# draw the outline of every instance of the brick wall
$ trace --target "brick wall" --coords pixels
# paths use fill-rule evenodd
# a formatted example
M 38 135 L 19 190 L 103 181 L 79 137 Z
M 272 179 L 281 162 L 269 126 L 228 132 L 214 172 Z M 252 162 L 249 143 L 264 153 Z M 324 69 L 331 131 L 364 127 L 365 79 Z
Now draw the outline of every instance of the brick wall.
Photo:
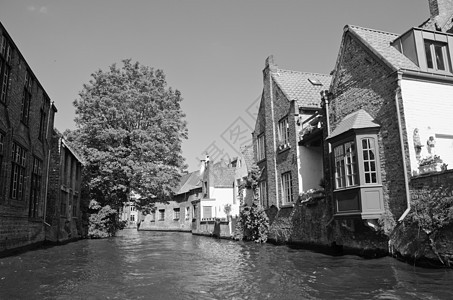
M 406 205 L 403 165 L 395 101 L 398 88 L 396 74 L 362 46 L 360 42 L 346 33 L 341 62 L 338 67 L 335 82 L 332 89 L 333 97 L 330 104 L 330 131 L 332 132 L 345 116 L 360 109 L 367 111 L 381 127 L 378 136 L 381 178 L 383 184 L 384 204 L 387 211 L 391 213 L 397 218 L 405 211 Z M 325 178 L 331 178 L 333 170 L 329 170 L 330 164 L 327 145 L 326 144 L 324 165 L 326 170 Z M 405 132 L 405 125 L 404 115 L 401 114 L 403 132 Z M 327 189 L 332 190 L 331 181 L 327 179 Z M 398 96 L 399 106 L 403 108 L 402 98 Z M 404 141 L 407 146 L 407 137 L 404 133 Z M 406 150 L 406 158 L 409 163 L 409 154 Z
M 0 132 L 4 135 L 3 156 L 3 162 L 1 166 L 0 181 L 0 218 L 2 230 L 0 234 L 0 252 L 41 242 L 45 239 L 43 224 L 46 196 L 48 151 L 50 146 L 50 138 L 56 110 L 40 83 L 31 70 L 17 47 L 2 25 L 0 23 L 0 36 L 6 39 L 12 50 L 11 61 L 7 64 L 10 71 L 9 81 L 7 87 L 6 101 L 0 101 Z M 12 160 L 11 152 L 14 143 L 21 146 L 26 152 L 25 157 L 24 190 L 22 199 L 12 199 L 11 194 Z M 31 191 L 31 183 L 34 157 L 38 158 L 42 163 L 41 181 L 36 214 L 29 214 Z M 33 84 L 27 89 L 31 97 L 28 122 L 21 122 L 21 110 L 27 73 Z M 42 140 L 38 138 L 41 120 L 41 111 L 46 114 L 44 131 Z
M 274 206 L 280 207 L 282 205 L 281 192 L 281 174 L 287 172 L 291 172 L 293 189 L 292 188 L 293 199 L 297 199 L 299 193 L 298 170 L 297 151 L 298 131 L 295 123 L 294 108 L 295 103 L 286 98 L 286 97 L 272 78 L 272 72 L 276 72 L 276 64 L 274 66 L 272 56 L 266 60 L 266 65 L 263 71 L 263 92 L 254 132 L 253 134 L 255 158 L 259 167 L 266 170 L 262 175 L 261 179 L 267 181 L 267 189 L 269 204 L 267 207 Z M 278 151 L 278 122 L 286 116 L 288 117 L 289 131 L 289 139 L 290 147 L 282 151 Z M 265 136 L 266 159 L 259 161 L 256 158 L 257 149 L 256 140 L 263 132 Z

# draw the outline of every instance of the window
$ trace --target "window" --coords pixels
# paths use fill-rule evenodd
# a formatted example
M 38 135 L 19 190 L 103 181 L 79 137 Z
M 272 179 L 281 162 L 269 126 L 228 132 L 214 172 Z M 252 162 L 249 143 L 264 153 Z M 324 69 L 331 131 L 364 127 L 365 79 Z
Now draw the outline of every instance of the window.
M 29 217 L 35 218 L 38 217 L 38 209 L 40 201 L 41 192 L 42 178 L 42 160 L 36 157 L 33 157 L 32 173 L 31 184 L 30 194 L 29 211 Z
M 362 139 L 362 149 L 363 157 L 365 184 L 373 183 L 377 183 L 376 157 L 375 156 L 375 144 L 374 139 L 370 138 L 366 138 Z
M 24 88 L 22 100 L 21 111 L 21 121 L 26 125 L 28 125 L 29 119 L 29 114 L 31 99 L 31 93 L 33 84 L 33 80 L 29 72 L 27 72 L 25 78 Z
M 25 175 L 26 167 L 25 169 L 26 163 L 26 152 L 24 148 L 13 142 L 12 157 L 12 162 L 11 183 L 11 187 L 10 198 L 17 200 L 23 200 L 24 194 L 24 183 Z
M 262 207 L 263 205 L 263 208 L 266 204 L 266 208 L 268 206 L 267 199 L 267 190 L 266 181 L 263 181 L 259 182 L 259 200 Z
M 278 122 L 278 132 L 279 144 L 282 145 L 287 145 L 289 142 L 289 131 L 288 118 L 286 117 Z
M 41 109 L 40 112 L 40 121 L 39 130 L 38 139 L 42 141 L 43 141 L 44 137 L 46 121 L 46 112 L 45 114 L 44 109 Z
M 429 69 L 444 71 L 451 71 L 450 56 L 449 58 L 448 47 L 446 43 L 429 40 L 425 40 L 424 42 L 427 65 Z
M 282 198 L 283 204 L 290 203 L 294 202 L 293 201 L 292 188 L 292 177 L 291 172 L 286 172 L 281 175 L 282 193 Z
M 9 78 L 10 74 L 10 68 L 9 64 L 10 64 L 12 50 L 9 42 L 5 36 L 0 36 L 0 102 L 5 103 L 8 89 Z
M 174 215 L 174 219 L 177 220 L 181 219 L 180 218 L 180 208 L 174 208 L 173 211 Z
M 212 217 L 212 206 L 203 206 L 203 219 L 211 219 Z
M 159 209 L 159 221 L 163 221 L 165 218 L 165 209 Z
M 151 220 L 152 222 L 155 221 L 156 217 L 156 212 L 155 211 L 151 211 Z
M 356 185 L 358 184 L 357 175 L 357 168 L 356 149 L 354 141 L 349 141 L 345 143 L 334 148 L 335 162 L 335 178 L 336 188 L 342 188 Z
M 135 221 L 135 215 L 131 214 L 133 215 L 130 215 L 130 221 L 133 222 Z
M 265 158 L 265 139 L 264 134 L 261 134 L 257 139 L 257 161 L 259 161 Z

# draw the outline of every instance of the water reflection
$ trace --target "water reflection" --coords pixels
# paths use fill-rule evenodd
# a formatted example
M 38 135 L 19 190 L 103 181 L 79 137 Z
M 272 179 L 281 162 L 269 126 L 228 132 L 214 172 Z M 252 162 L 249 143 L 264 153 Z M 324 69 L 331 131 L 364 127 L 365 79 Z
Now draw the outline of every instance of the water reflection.
M 449 270 L 436 270 L 416 268 L 389 258 L 374 260 L 366 260 L 353 256 L 333 257 L 307 251 L 293 249 L 283 246 L 261 245 L 220 240 L 181 233 L 138 232 L 134 230 L 125 230 L 116 238 L 101 240 L 86 240 L 62 246 L 33 251 L 17 256 L 0 259 L 0 299 L 217 299 L 435 299 L 453 299 L 453 272 Z

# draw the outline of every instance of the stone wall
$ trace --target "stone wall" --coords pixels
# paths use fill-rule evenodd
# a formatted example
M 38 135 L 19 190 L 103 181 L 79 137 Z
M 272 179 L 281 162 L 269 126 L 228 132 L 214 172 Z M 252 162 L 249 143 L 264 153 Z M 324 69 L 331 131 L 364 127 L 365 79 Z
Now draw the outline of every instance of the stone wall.
M 452 208 L 453 200 L 453 170 L 449 170 L 444 172 L 437 172 L 413 177 L 410 182 L 411 196 L 412 203 L 421 203 L 425 211 L 419 212 L 417 208 L 419 205 L 412 207 L 411 211 L 402 223 L 398 225 L 390 237 L 391 249 L 393 254 L 398 257 L 415 263 L 420 265 L 435 266 L 453 266 L 453 213 L 449 212 Z M 425 213 L 425 217 L 432 215 L 434 225 L 430 230 L 426 230 L 425 226 L 415 221 L 417 216 Z M 440 223 L 445 218 L 447 224 L 436 230 L 436 224 Z

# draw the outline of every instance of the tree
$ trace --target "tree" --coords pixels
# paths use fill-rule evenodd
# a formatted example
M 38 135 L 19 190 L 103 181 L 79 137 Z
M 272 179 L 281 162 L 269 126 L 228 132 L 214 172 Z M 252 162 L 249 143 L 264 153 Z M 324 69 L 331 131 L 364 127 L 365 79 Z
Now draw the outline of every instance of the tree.
M 76 110 L 76 130 L 65 134 L 82 153 L 86 161 L 84 177 L 87 181 L 90 199 L 95 201 L 102 207 L 108 205 L 114 209 L 118 208 L 129 199 L 131 190 L 141 195 L 139 206 L 146 206 L 156 199 L 164 200 L 171 196 L 172 189 L 177 183 L 181 172 L 185 169 L 184 160 L 181 154 L 181 144 L 183 139 L 187 139 L 185 116 L 180 106 L 182 100 L 181 93 L 167 86 L 165 76 L 162 70 L 155 70 L 128 59 L 122 61 L 123 65 L 120 69 L 115 63 L 106 71 L 99 70 L 92 74 L 90 82 L 84 85 L 78 99 L 73 102 Z

